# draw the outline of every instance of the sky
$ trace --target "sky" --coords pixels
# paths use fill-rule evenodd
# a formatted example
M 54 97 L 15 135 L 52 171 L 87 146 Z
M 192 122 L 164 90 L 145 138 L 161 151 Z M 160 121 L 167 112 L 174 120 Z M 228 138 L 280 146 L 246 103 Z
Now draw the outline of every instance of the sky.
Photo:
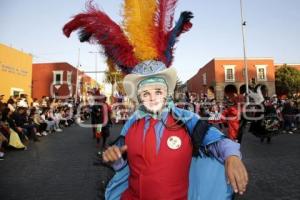
M 33 55 L 33 63 L 48 62 L 67 62 L 77 67 L 79 60 L 81 70 L 87 71 L 106 70 L 105 60 L 102 54 L 88 53 L 99 51 L 99 46 L 86 43 L 80 43 L 76 33 L 67 38 L 62 34 L 62 27 L 77 13 L 84 11 L 86 0 L 0 0 L 0 43 L 7 45 Z M 180 80 L 184 82 L 196 74 L 199 69 L 215 57 L 230 58 L 243 57 L 243 49 L 241 25 L 240 0 L 179 0 L 175 14 L 175 21 L 179 18 L 180 12 L 187 10 L 194 12 L 193 26 L 191 30 L 181 36 L 179 41 L 176 45 L 175 58 L 172 67 L 176 68 Z M 247 23 L 245 31 L 246 57 L 272 57 L 276 63 L 300 63 L 300 0 L 243 0 L 243 9 L 244 19 Z M 120 24 L 122 20 L 122 0 L 94 0 L 94 2 L 114 20 Z

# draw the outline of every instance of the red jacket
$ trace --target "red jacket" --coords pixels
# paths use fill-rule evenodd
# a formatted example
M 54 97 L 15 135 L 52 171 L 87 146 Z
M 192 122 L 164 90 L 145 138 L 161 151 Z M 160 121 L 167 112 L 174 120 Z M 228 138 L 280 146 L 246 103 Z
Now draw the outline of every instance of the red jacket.
M 231 140 L 236 140 L 238 135 L 239 127 L 239 113 L 238 109 L 236 105 L 233 105 L 224 110 L 222 114 L 222 121 L 228 124 L 228 135 L 227 133 L 228 138 L 233 139 Z

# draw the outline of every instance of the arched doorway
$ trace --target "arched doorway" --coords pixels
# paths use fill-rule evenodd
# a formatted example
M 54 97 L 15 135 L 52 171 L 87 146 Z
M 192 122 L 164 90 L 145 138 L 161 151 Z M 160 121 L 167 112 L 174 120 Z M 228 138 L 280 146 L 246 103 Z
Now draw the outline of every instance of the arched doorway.
M 245 94 L 246 92 L 246 85 L 244 84 L 240 86 L 239 91 L 240 94 Z
M 227 98 L 231 99 L 237 96 L 238 91 L 235 85 L 229 84 L 230 85 L 226 85 L 224 89 L 224 98 L 227 99 Z
M 224 89 L 224 94 L 226 95 L 230 95 L 237 94 L 238 91 L 235 85 L 229 84 L 230 85 L 226 85 Z
M 240 86 L 239 91 L 240 94 L 245 94 L 246 92 L 246 84 L 244 84 Z M 249 90 L 252 90 L 253 92 L 254 88 L 252 86 L 248 85 Z

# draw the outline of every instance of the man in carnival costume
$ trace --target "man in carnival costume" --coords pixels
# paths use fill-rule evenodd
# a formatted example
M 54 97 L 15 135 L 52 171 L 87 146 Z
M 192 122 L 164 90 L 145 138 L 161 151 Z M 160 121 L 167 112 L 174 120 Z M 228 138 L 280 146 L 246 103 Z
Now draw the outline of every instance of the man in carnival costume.
M 98 42 L 103 48 L 110 70 L 121 69 L 125 77 L 123 84 L 127 95 L 134 101 L 139 103 L 138 108 L 123 127 L 120 138 L 115 145 L 108 148 L 103 154 L 104 162 L 111 164 L 116 172 L 108 184 L 105 193 L 105 198 L 109 200 L 116 199 L 168 200 L 177 199 L 206 200 L 219 200 L 232 199 L 233 192 L 244 194 L 248 180 L 247 172 L 242 162 L 238 144 L 228 139 L 216 128 L 210 127 L 195 114 L 175 107 L 172 101 L 172 96 L 175 88 L 177 77 L 176 70 L 170 66 L 172 62 L 174 45 L 181 33 L 188 31 L 192 25 L 189 20 L 193 17 L 191 12 L 182 12 L 179 19 L 172 29 L 176 0 L 125 0 L 124 7 L 124 20 L 123 29 L 108 17 L 105 13 L 88 3 L 86 12 L 77 15 L 63 27 L 64 35 L 69 36 L 75 30 L 80 30 L 80 41 Z

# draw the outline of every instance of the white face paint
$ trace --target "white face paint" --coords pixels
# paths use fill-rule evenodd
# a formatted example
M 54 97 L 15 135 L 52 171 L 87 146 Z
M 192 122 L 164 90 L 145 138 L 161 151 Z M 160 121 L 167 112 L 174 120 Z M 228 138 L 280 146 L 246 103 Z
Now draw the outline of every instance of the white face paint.
M 147 109 L 155 113 L 160 112 L 163 108 L 166 102 L 167 92 L 167 87 L 164 85 L 159 84 L 155 85 L 151 85 L 146 85 L 139 89 L 139 96 L 142 103 Z

